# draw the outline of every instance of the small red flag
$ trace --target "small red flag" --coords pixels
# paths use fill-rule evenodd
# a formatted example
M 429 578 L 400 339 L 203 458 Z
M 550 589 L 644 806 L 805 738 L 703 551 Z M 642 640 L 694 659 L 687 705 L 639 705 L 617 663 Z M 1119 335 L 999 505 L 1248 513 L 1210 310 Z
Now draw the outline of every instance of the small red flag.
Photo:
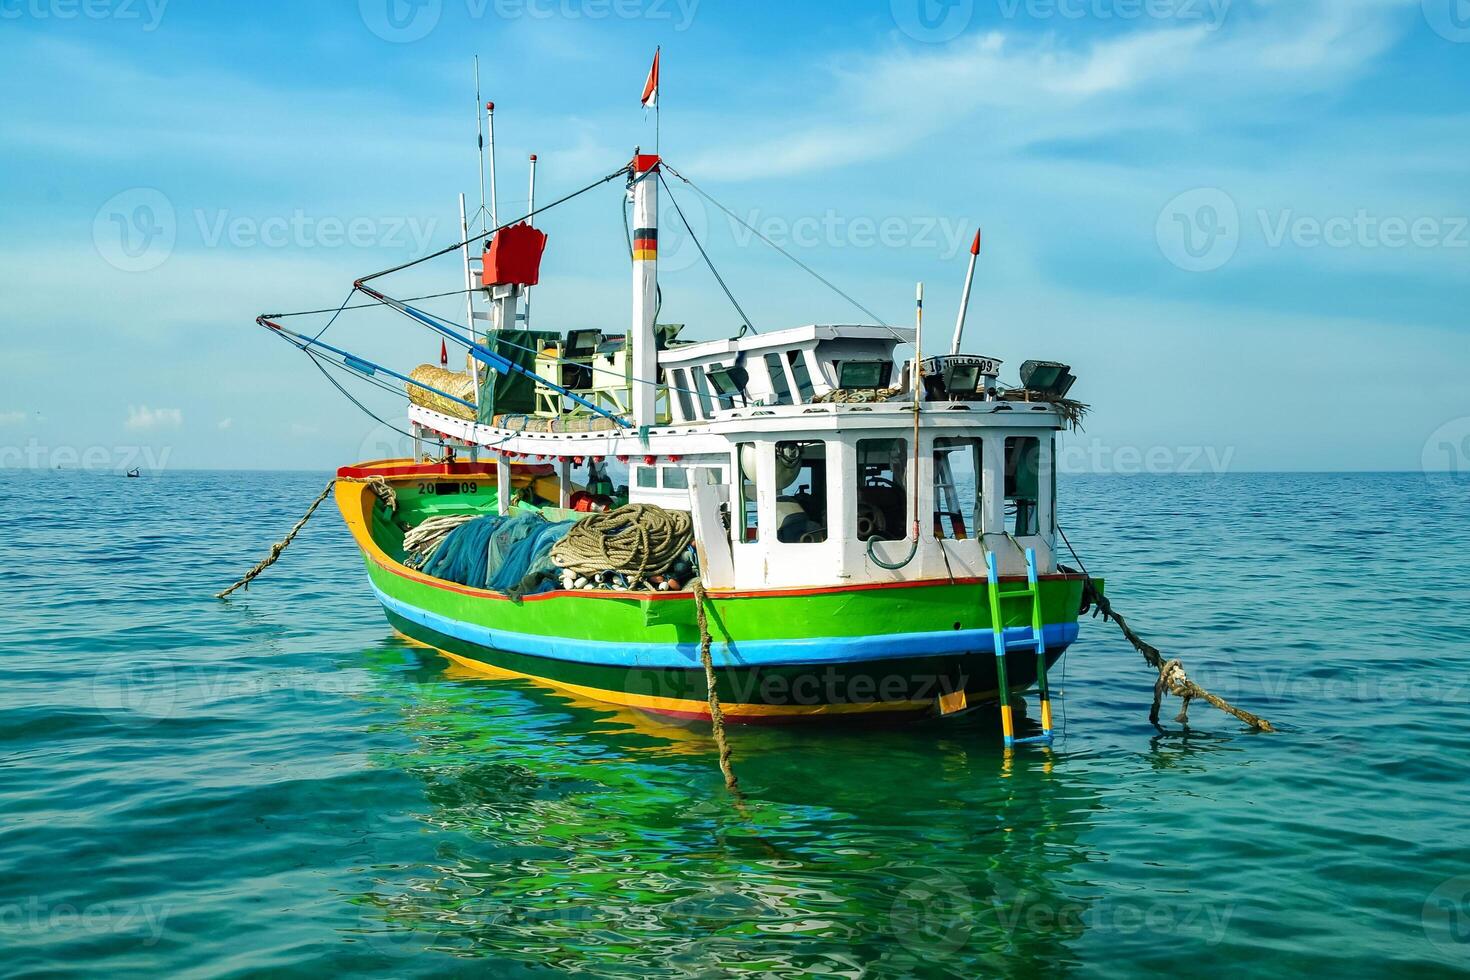
M 447 367 L 449 362 L 447 348 L 447 342 L 441 338 L 441 366 Z
M 642 105 L 646 108 L 657 108 L 659 80 L 660 49 L 656 48 L 655 56 L 642 93 Z

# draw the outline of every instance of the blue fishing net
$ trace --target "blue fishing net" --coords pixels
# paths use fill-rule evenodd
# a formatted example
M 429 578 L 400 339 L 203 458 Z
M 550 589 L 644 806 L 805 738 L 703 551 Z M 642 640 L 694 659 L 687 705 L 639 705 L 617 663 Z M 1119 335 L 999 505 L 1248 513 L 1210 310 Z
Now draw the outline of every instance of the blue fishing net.
M 503 517 L 491 515 L 478 518 L 456 528 L 448 534 L 423 567 L 424 574 L 463 585 L 491 590 L 514 596 L 531 595 L 549 591 L 558 586 L 560 571 L 549 558 L 552 547 L 565 536 L 576 521 L 550 522 L 537 515 Z

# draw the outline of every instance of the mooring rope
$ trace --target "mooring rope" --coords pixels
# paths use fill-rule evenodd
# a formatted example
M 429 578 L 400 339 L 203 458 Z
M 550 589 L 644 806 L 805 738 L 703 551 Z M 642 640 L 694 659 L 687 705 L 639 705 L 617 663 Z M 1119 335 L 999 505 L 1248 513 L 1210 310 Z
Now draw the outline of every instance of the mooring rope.
M 718 750 L 718 761 L 727 789 L 738 797 L 740 793 L 738 782 L 731 764 L 731 749 L 725 732 L 724 715 L 717 691 L 716 680 L 712 659 L 712 638 L 709 632 L 705 607 L 707 595 L 701 582 L 696 580 L 690 585 L 696 604 L 697 623 L 701 640 L 701 660 L 706 675 L 707 695 L 712 727 Z
M 391 485 L 381 476 L 370 476 L 363 478 L 352 478 L 338 477 L 330 481 L 310 506 L 302 517 L 291 529 L 283 539 L 272 546 L 268 555 L 228 589 L 216 594 L 216 599 L 224 599 L 239 589 L 246 588 L 258 576 L 276 562 L 309 521 L 319 507 L 330 494 L 338 482 L 366 483 L 391 512 L 397 508 L 397 496 Z
M 1084 580 L 1084 601 L 1095 607 L 1094 614 L 1116 623 L 1127 640 L 1158 673 L 1149 720 L 1158 728 L 1162 697 L 1165 692 L 1181 699 L 1181 708 L 1175 720 L 1187 726 L 1189 704 L 1196 699 L 1202 700 L 1260 732 L 1271 733 L 1278 731 L 1268 720 L 1237 707 L 1201 687 L 1188 677 L 1179 659 L 1165 660 L 1159 650 L 1140 637 L 1128 624 L 1124 617 L 1113 609 L 1110 601 L 1099 589 L 1060 526 L 1058 530 L 1071 555 L 1077 562 Z

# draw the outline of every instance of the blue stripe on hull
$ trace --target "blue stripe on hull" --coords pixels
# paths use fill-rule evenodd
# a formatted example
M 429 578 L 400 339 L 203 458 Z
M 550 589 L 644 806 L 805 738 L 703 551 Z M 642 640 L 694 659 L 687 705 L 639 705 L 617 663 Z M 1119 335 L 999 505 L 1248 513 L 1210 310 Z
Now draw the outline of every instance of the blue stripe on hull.
M 711 652 L 717 664 L 750 666 L 854 663 L 869 660 L 945 655 L 980 654 L 994 656 L 993 635 L 989 628 L 853 637 L 824 637 L 713 643 Z M 603 666 L 688 669 L 700 667 L 699 643 L 611 642 L 519 633 L 455 620 L 415 607 L 384 594 L 375 584 L 371 584 L 382 606 L 402 618 L 463 641 L 505 651 Z M 1048 648 L 1066 647 L 1078 638 L 1078 623 L 1045 624 L 1042 635 Z M 1017 649 L 1030 648 L 1030 627 L 1006 627 L 1006 645 Z

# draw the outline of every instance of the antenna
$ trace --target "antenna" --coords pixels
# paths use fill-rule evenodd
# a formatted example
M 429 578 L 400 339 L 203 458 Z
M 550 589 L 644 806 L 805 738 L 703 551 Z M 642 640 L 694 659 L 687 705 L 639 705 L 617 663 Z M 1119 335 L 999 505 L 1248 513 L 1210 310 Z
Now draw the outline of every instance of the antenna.
M 475 67 L 476 111 L 478 138 L 480 190 L 480 214 L 482 222 L 482 232 L 487 231 L 484 221 L 486 202 L 485 144 L 483 120 L 479 113 L 479 106 L 481 98 L 479 59 L 477 54 L 474 59 Z
M 537 155 L 533 153 L 529 158 L 530 171 L 529 176 L 528 207 L 528 216 L 527 223 L 531 225 L 534 221 Z M 530 330 L 531 296 L 531 289 L 528 285 L 525 289 L 525 301 L 524 318 L 526 329 Z
M 494 128 L 493 118 L 494 102 L 486 102 L 485 106 L 488 123 L 489 155 L 489 186 L 490 200 L 489 213 L 490 223 L 499 227 L 498 217 L 496 167 Z

